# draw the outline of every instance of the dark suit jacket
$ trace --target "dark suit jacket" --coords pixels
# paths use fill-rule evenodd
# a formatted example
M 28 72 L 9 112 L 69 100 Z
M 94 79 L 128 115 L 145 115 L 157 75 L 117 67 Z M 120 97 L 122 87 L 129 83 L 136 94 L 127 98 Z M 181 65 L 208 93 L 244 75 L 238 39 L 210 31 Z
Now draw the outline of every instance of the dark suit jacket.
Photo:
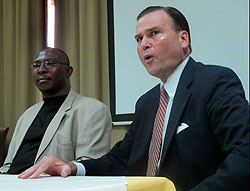
M 158 176 L 163 176 L 168 178 L 174 182 L 177 190 L 210 191 L 220 191 L 239 190 L 243 191 L 248 189 L 249 167 L 249 105 L 245 98 L 245 95 L 241 84 L 238 78 L 232 70 L 219 66 L 205 65 L 196 62 L 190 58 L 182 74 L 176 91 L 168 124 Z M 159 85 L 157 85 L 138 100 L 134 119 L 131 127 L 122 141 L 116 144 L 108 154 L 97 160 L 82 161 L 86 169 L 86 175 L 145 175 L 147 166 L 149 146 L 151 138 L 154 120 L 159 102 Z M 177 134 L 177 127 L 183 123 L 187 123 L 189 127 Z

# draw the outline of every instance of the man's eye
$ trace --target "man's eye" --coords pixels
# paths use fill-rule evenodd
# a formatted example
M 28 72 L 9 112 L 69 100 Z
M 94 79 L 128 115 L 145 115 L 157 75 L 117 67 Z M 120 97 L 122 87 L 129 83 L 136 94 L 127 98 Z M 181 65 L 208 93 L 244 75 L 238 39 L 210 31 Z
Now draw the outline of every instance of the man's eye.
M 158 31 L 153 31 L 152 30 L 151 35 L 154 36 L 159 33 L 158 32 Z
M 49 66 L 54 66 L 55 64 L 55 63 L 51 61 L 47 61 L 46 60 L 45 65 L 51 67 Z
M 142 37 L 137 37 L 139 38 L 136 38 L 137 43 L 141 42 L 142 41 Z
M 41 64 L 37 62 L 35 62 L 32 64 L 33 68 L 37 68 L 41 66 Z

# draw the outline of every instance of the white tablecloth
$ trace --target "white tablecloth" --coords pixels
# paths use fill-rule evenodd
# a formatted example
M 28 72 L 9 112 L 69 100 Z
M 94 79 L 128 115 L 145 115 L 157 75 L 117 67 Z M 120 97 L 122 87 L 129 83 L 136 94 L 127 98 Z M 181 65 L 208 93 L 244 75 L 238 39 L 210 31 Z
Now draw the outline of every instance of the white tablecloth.
M 125 177 L 109 177 L 81 176 L 77 176 L 64 178 L 60 177 L 43 176 L 37 179 L 18 179 L 16 175 L 0 175 L 0 190 L 3 191 L 126 191 L 126 186 L 127 182 Z

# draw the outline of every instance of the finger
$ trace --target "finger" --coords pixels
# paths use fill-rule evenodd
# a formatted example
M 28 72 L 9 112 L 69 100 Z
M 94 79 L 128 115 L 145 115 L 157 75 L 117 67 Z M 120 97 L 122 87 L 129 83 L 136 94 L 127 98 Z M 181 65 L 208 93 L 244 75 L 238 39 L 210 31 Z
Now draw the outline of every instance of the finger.
M 34 165 L 34 166 L 26 170 L 19 175 L 18 174 L 18 178 L 23 179 L 25 179 L 31 176 L 36 170 L 38 168 L 37 165 Z
M 61 176 L 65 178 L 66 177 L 71 174 L 71 167 L 69 165 L 65 164 L 62 169 L 60 175 L 61 173 Z
M 38 166 L 38 168 L 34 171 L 33 172 L 31 176 L 29 177 L 32 179 L 38 178 L 42 173 L 46 172 L 46 171 L 49 167 L 49 163 L 42 163 L 42 164 Z
M 66 178 L 68 176 L 67 172 L 63 171 L 62 170 L 61 175 L 62 177 Z

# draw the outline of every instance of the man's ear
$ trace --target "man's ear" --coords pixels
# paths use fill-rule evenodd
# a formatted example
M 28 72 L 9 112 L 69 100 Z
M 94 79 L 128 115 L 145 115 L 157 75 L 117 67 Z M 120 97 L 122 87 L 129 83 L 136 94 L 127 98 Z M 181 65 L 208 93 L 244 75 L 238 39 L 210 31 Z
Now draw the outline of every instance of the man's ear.
M 189 36 L 187 31 L 184 30 L 179 32 L 179 38 L 183 49 L 184 48 L 185 49 L 189 47 L 189 42 L 190 44 L 189 40 Z
M 68 78 L 72 75 L 73 71 L 73 67 L 72 66 L 68 66 L 67 71 L 67 78 Z

